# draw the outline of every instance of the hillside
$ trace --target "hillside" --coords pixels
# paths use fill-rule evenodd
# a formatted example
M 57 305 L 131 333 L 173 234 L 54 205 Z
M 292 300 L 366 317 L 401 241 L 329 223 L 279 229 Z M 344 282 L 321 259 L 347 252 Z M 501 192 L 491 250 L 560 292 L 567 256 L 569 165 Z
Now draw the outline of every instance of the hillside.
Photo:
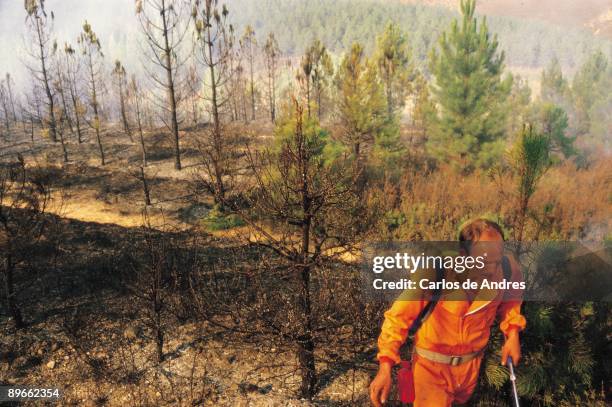
M 455 0 L 260 0 L 232 0 L 224 2 L 228 5 L 230 20 L 239 35 L 248 23 L 253 26 L 260 43 L 269 32 L 276 33 L 282 52 L 291 55 L 300 55 L 314 38 L 320 38 L 333 53 L 345 52 L 355 40 L 363 43 L 369 52 L 373 47 L 376 37 L 388 21 L 395 21 L 409 34 L 413 53 L 419 63 L 424 66 L 429 51 L 452 18 L 457 17 Z M 585 2 L 544 0 L 540 1 L 486 0 L 478 2 L 477 13 L 491 15 L 489 22 L 492 31 L 498 35 L 509 66 L 541 70 L 556 55 L 564 69 L 570 72 L 583 63 L 592 52 L 599 49 L 612 56 L 612 42 L 606 33 L 612 33 L 610 11 L 606 0 L 591 0 L 586 7 Z M 55 36 L 60 44 L 67 42 L 74 44 L 84 19 L 88 20 L 98 33 L 106 55 L 113 59 L 120 59 L 133 70 L 138 70 L 141 65 L 138 26 L 132 5 L 126 7 L 123 0 L 108 0 L 102 10 L 85 2 L 49 0 L 45 6 L 54 12 Z M 0 72 L 11 71 L 17 83 L 24 83 L 23 61 L 14 50 L 15 46 L 23 48 L 25 15 L 21 2 L 0 2 Z
M 458 13 L 441 5 L 450 4 L 447 0 L 418 2 L 411 0 L 407 2 L 371 0 L 320 0 L 308 2 L 297 0 L 264 0 L 256 3 L 245 0 L 237 0 L 230 3 L 230 15 L 239 32 L 247 24 L 252 24 L 258 37 L 263 39 L 268 32 L 275 32 L 282 50 L 290 54 L 300 54 L 314 38 L 320 38 L 333 52 L 343 52 L 355 41 L 363 43 L 368 51 L 372 49 L 377 35 L 388 21 L 395 21 L 409 34 L 414 55 L 421 65 L 425 65 L 428 53 L 440 34 Z M 540 69 L 547 65 L 553 57 L 557 57 L 564 68 L 573 71 L 593 51 L 599 49 L 608 54 L 612 53 L 612 40 L 596 37 L 581 24 L 556 24 L 553 19 L 537 19 L 537 13 L 528 20 L 519 14 L 520 8 L 509 7 L 494 13 L 486 10 L 495 10 L 494 3 L 487 5 L 479 3 L 477 12 L 492 15 L 488 20 L 492 32 L 498 35 L 501 46 L 505 51 L 508 65 Z
M 533 19 L 564 26 L 569 26 L 575 28 L 590 28 L 595 34 L 612 38 L 612 21 L 610 17 L 612 6 L 608 0 L 594 0 L 586 1 L 564 0 L 524 0 L 520 1 L 512 0 L 479 0 L 478 9 L 481 14 L 496 16 L 501 16 L 525 19 Z M 455 10 L 458 8 L 458 1 L 452 0 L 399 0 L 403 4 L 421 4 L 444 7 Z M 382 0 L 388 3 L 392 3 L 398 0 Z

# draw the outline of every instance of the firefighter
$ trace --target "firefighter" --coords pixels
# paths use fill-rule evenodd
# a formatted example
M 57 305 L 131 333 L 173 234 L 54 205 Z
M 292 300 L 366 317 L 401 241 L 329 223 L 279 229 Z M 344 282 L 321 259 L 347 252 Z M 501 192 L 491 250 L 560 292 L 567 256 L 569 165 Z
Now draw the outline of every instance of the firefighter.
M 509 356 L 515 364 L 519 362 L 521 353 L 518 333 L 526 327 L 526 321 L 520 310 L 522 301 L 520 296 L 508 298 L 501 291 L 493 295 L 488 290 L 485 296 L 479 289 L 473 290 L 461 290 L 463 297 L 450 300 L 441 298 L 431 313 L 422 323 L 414 338 L 414 350 L 412 355 L 415 407 L 444 407 L 467 402 L 476 387 L 481 362 L 490 334 L 490 327 L 497 316 L 500 321 L 500 328 L 506 338 L 501 351 L 501 362 L 504 366 Z M 427 300 L 396 301 L 384 315 L 384 321 L 378 341 L 378 351 L 379 371 L 370 386 L 370 397 L 374 406 L 381 406 L 388 400 L 392 382 L 392 367 L 400 362 L 400 348 L 406 340 L 409 329 L 427 302 Z M 475 256 L 486 255 L 485 269 L 482 274 L 483 278 L 496 278 L 502 273 L 503 245 L 503 232 L 499 225 L 486 219 L 477 219 L 464 225 L 459 234 L 461 254 Z M 518 264 L 512 257 L 508 256 L 513 281 L 521 279 Z

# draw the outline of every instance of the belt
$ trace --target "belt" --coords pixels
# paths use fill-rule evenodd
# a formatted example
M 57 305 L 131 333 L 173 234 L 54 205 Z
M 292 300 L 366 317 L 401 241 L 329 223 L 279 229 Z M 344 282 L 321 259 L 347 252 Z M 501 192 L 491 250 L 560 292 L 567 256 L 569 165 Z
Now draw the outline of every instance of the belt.
M 462 355 L 448 355 L 440 353 L 417 347 L 415 347 L 416 354 L 424 358 L 434 362 L 456 366 L 467 362 L 474 359 L 482 354 L 482 350 L 475 352 Z

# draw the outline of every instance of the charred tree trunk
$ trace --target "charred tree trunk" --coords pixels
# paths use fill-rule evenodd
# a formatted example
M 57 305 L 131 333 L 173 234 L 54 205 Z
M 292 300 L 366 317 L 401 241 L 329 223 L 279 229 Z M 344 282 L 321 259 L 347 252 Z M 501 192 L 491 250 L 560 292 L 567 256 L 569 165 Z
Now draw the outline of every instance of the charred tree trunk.
M 172 51 L 169 40 L 169 30 L 167 16 L 167 8 L 165 5 L 165 0 L 162 0 L 161 5 L 161 12 L 163 28 L 164 46 L 164 56 L 166 64 L 164 68 L 166 72 L 167 84 L 168 99 L 170 110 L 171 129 L 174 143 L 175 157 L 174 167 L 178 170 L 182 168 L 181 164 L 179 134 L 177 114 L 177 105 L 175 85 L 173 75 L 173 68 L 171 55 Z
M 164 358 L 163 348 L 164 342 L 164 333 L 163 329 L 161 325 L 161 312 L 156 314 L 156 347 L 157 359 L 159 363 L 163 362 Z
M 275 101 L 275 81 L 274 74 L 270 71 L 269 78 L 269 102 L 270 108 L 271 122 L 274 123 L 275 121 L 276 116 Z
M 134 85 L 135 100 L 136 114 L 136 118 L 138 129 L 141 148 L 142 158 L 142 167 L 147 167 L 147 156 L 144 138 L 143 130 L 142 125 L 141 110 L 139 97 L 141 97 L 137 94 L 138 90 Z
M 101 138 L 100 128 L 101 124 L 100 122 L 97 95 L 96 82 L 94 68 L 91 53 L 88 53 L 89 57 L 90 79 L 92 94 L 92 107 L 94 115 L 94 121 L 93 126 L 96 134 L 96 138 L 100 156 L 100 162 L 103 167 L 106 163 L 104 150 Z
M 73 124 L 69 112 L 68 105 L 66 101 L 64 86 L 65 86 L 65 81 L 63 77 L 60 72 L 60 79 L 58 87 L 59 92 L 63 110 L 63 119 L 59 120 L 65 120 L 68 124 L 69 129 L 71 134 L 74 135 L 75 133 Z
M 151 205 L 150 194 L 145 174 L 144 168 L 142 165 L 140 168 L 140 178 L 142 182 L 143 186 L 143 191 L 146 205 L 149 206 Z
M 215 193 L 215 202 L 222 207 L 225 200 L 225 189 L 223 181 L 223 174 L 221 166 L 222 156 L 223 152 L 221 130 L 218 102 L 217 88 L 215 72 L 215 67 L 213 61 L 213 45 L 211 35 L 210 27 L 207 28 L 207 49 L 209 61 L 209 70 L 211 78 L 211 104 L 213 116 L 213 157 L 212 161 L 214 173 Z
M 300 369 L 301 382 L 300 389 L 300 396 L 307 399 L 311 399 L 315 395 L 317 384 L 317 376 L 315 360 L 315 344 L 313 336 L 313 318 L 311 306 L 310 291 L 310 277 L 311 269 L 309 265 L 303 265 L 300 275 L 301 282 L 300 309 L 303 316 L 303 325 L 301 335 L 297 338 L 298 350 L 298 358 Z M 305 232 L 304 238 L 309 240 L 308 233 L 310 232 Z M 309 225 L 304 228 L 311 228 Z
M 82 132 L 80 115 L 79 108 L 79 104 L 77 94 L 73 84 L 69 82 L 69 89 L 72 107 L 74 110 L 75 125 L 76 129 L 77 141 L 80 145 L 82 142 Z M 74 79 L 70 79 L 71 82 Z
M 255 99 L 254 76 L 254 64 L 253 57 L 252 42 L 250 45 L 250 85 L 251 107 L 251 120 L 255 120 Z
M 124 130 L 128 136 L 130 140 L 130 142 L 134 142 L 131 130 L 127 116 L 125 98 L 122 79 L 120 78 L 119 86 L 120 102 L 120 111 L 122 119 Z
M 4 273 L 5 287 L 5 295 L 7 303 L 7 306 L 9 313 L 13 319 L 16 329 L 21 329 L 25 327 L 25 324 L 20 310 L 15 300 L 16 296 L 14 280 L 14 265 L 10 247 L 9 247 L 5 256 L 5 268 Z
M 317 383 L 317 377 L 314 350 L 315 346 L 313 335 L 313 319 L 310 294 L 310 276 L 311 272 L 310 257 L 310 247 L 312 219 L 312 200 L 308 172 L 307 153 L 304 149 L 305 142 L 300 120 L 298 124 L 299 150 L 298 159 L 302 162 L 298 163 L 301 168 L 301 194 L 302 200 L 301 205 L 304 218 L 302 219 L 300 265 L 301 269 L 300 278 L 301 287 L 300 298 L 300 310 L 303 317 L 303 324 L 301 333 L 298 339 L 298 357 L 301 373 L 300 393 L 302 397 L 310 399 L 315 395 Z
M 57 142 L 56 128 L 55 107 L 54 99 L 51 91 L 49 75 L 47 66 L 47 62 L 44 47 L 42 28 L 40 19 L 37 15 L 36 20 L 36 27 L 38 40 L 38 44 L 40 51 L 40 55 L 41 71 L 45 93 L 47 97 L 49 124 L 49 131 L 50 137 L 53 142 Z
M 63 122 L 65 118 L 65 113 L 60 117 L 59 126 L 57 129 L 58 134 L 59 134 L 63 155 L 63 160 L 65 164 L 69 161 L 67 147 L 65 142 L 64 135 Z

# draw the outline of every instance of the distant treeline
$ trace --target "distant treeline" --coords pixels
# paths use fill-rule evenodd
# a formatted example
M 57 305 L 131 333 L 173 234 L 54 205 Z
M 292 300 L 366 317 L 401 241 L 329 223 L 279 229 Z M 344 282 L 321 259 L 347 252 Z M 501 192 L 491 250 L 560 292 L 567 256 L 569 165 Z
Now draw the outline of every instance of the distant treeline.
M 334 53 L 347 51 L 355 41 L 362 43 L 369 54 L 375 46 L 375 38 L 388 21 L 396 22 L 409 37 L 415 59 L 424 65 L 429 51 L 436 42 L 438 36 L 458 14 L 452 10 L 429 6 L 367 0 L 257 0 L 233 0 L 228 4 L 232 11 L 232 18 L 239 32 L 249 23 L 261 40 L 270 32 L 274 32 L 281 48 L 285 53 L 300 55 L 317 37 Z M 545 67 L 555 56 L 563 67 L 572 70 L 583 63 L 593 51 L 600 50 L 609 56 L 612 52 L 612 41 L 594 35 L 588 31 L 570 27 L 564 27 L 536 20 L 528 20 L 506 17 L 487 17 L 491 31 L 498 34 L 501 48 L 506 52 L 507 63 L 514 66 Z

